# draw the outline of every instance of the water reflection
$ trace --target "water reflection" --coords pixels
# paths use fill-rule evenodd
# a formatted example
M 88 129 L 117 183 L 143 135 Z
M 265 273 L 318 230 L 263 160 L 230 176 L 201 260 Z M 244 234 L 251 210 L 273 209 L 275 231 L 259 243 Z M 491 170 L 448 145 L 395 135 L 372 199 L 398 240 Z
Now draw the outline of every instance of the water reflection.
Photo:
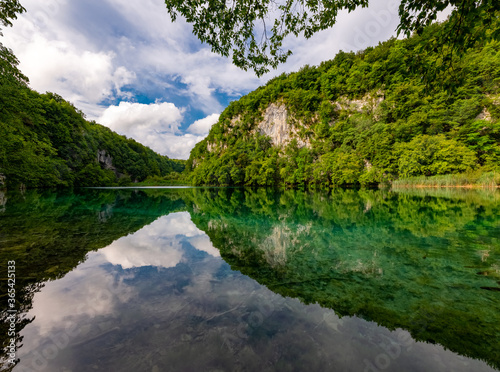
M 180 196 L 174 193 L 164 192 L 161 196 L 149 195 L 132 190 L 97 191 L 93 190 L 63 191 L 59 192 L 31 190 L 25 193 L 10 192 L 3 197 L 4 203 L 0 218 L 0 261 L 5 263 L 12 260 L 16 262 L 16 343 L 19 348 L 23 341 L 19 332 L 34 319 L 26 314 L 32 308 L 32 298 L 48 281 L 62 277 L 84 260 L 86 253 L 106 246 L 123 235 L 136 231 L 163 215 L 167 215 L 173 211 L 184 209 L 184 204 Z M 13 366 L 7 365 L 6 346 L 11 342 L 8 331 L 7 295 L 1 295 L 0 300 L 0 340 L 3 347 L 0 353 L 0 370 L 11 370 Z M 0 280 L 0 293 L 7 294 L 7 280 Z M 0 265 L 1 278 L 7 278 L 6 265 Z
M 185 212 L 178 212 L 160 218 L 132 235 L 120 238 L 99 252 L 104 255 L 108 262 L 114 265 L 119 265 L 125 269 L 144 266 L 152 266 L 164 268 L 174 267 L 183 260 L 183 253 L 182 244 L 187 243 L 200 251 L 204 251 L 214 256 L 220 256 L 219 251 L 211 245 L 210 241 L 207 235 L 200 230 L 191 222 L 189 213 Z
M 306 304 L 316 303 L 335 310 L 336 314 L 361 317 L 392 329 L 399 327 L 409 331 L 414 339 L 440 344 L 456 352 L 484 360 L 498 368 L 500 364 L 499 286 L 500 272 L 500 202 L 497 194 L 471 194 L 454 198 L 438 198 L 431 196 L 368 191 L 334 190 L 331 194 L 307 193 L 293 190 L 278 194 L 258 189 L 255 193 L 234 193 L 218 198 L 208 195 L 196 199 L 197 210 L 190 211 L 194 222 L 209 235 L 233 270 L 238 270 L 278 293 L 299 299 Z M 234 210 L 238 199 L 242 207 Z
M 497 365 L 498 357 L 498 293 L 479 288 L 496 285 L 495 266 L 499 264 L 498 233 L 499 226 L 498 202 L 372 192 L 340 192 L 330 195 L 289 192 L 187 189 L 175 191 L 128 192 L 106 196 L 106 204 L 98 193 L 84 198 L 90 221 L 81 216 L 81 229 L 92 235 L 101 224 L 116 228 L 115 238 L 96 251 L 90 251 L 83 262 L 58 280 L 47 281 L 43 290 L 35 294 L 29 316 L 36 318 L 21 331 L 24 339 L 15 371 L 292 371 L 315 370 L 367 371 L 493 371 L 485 362 L 458 355 L 456 351 Z M 76 229 L 75 199 L 72 206 L 53 219 L 68 228 L 71 209 Z M 55 264 L 51 260 L 39 277 Z M 106 211 L 104 220 L 96 211 Z
M 101 370 L 127 371 L 294 370 L 407 370 L 490 370 L 484 364 L 455 356 L 441 347 L 413 341 L 408 332 L 399 329 L 392 332 L 375 324 L 353 317 L 340 318 L 332 311 L 316 305 L 307 306 L 296 300 L 278 295 L 243 275 L 233 271 L 220 259 L 206 237 L 191 221 L 185 211 L 162 217 L 134 234 L 121 238 L 102 250 L 90 254 L 86 262 L 60 280 L 48 283 L 42 292 L 35 294 L 33 312 L 36 320 L 24 330 L 25 344 L 20 353 L 21 362 L 14 370 L 82 371 Z M 199 241 L 200 236 L 204 236 L 203 244 L 196 246 L 190 243 Z M 123 256 L 116 255 L 121 248 Z

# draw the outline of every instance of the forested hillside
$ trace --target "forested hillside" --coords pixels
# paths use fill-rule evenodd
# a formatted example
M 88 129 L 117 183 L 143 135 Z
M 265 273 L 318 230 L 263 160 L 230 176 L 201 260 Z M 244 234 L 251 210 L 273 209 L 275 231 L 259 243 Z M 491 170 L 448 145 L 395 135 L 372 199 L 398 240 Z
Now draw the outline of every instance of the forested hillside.
M 444 26 L 435 24 L 419 35 L 403 40 L 393 39 L 357 53 L 339 52 L 335 58 L 316 67 L 305 66 L 298 72 L 279 76 L 253 92 L 230 104 L 212 128 L 207 138 L 195 146 L 188 161 L 186 172 L 193 183 L 219 185 L 269 185 L 330 187 L 336 185 L 372 185 L 409 177 L 460 174 L 499 183 L 500 149 L 500 44 L 496 42 L 482 42 L 457 59 L 446 46 L 437 46 L 435 42 Z
M 28 87 L 27 79 L 17 68 L 17 59 L 6 47 L 0 46 L 0 187 L 49 187 L 125 185 L 131 182 L 144 180 L 147 176 L 164 176 L 174 171 L 179 172 L 184 169 L 184 162 L 170 159 L 157 153 L 133 140 L 120 135 L 101 125 L 85 120 L 83 114 L 70 103 L 54 93 L 39 94 Z

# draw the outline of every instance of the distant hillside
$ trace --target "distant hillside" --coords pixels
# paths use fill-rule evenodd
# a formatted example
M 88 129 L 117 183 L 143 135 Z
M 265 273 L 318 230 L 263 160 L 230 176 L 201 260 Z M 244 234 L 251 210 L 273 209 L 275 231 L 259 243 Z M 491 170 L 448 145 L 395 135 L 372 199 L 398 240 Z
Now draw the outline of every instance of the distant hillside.
M 496 177 L 500 166 L 500 43 L 478 45 L 461 58 L 453 57 L 447 47 L 434 46 L 436 37 L 442 30 L 442 25 L 433 25 L 421 35 L 404 40 L 391 40 L 357 53 L 340 53 L 332 60 L 315 67 L 306 66 L 298 72 L 279 76 L 241 99 L 231 103 L 211 130 L 207 138 L 196 145 L 189 158 L 186 171 L 193 183 L 219 185 L 269 185 L 330 187 L 337 185 L 369 185 L 392 181 L 401 178 L 462 173 Z
M 171 160 L 132 140 L 120 135 L 101 125 L 85 120 L 83 114 L 70 103 L 54 93 L 39 94 L 28 87 L 27 80 L 16 67 L 17 61 L 9 50 L 0 45 L 0 187 L 49 187 L 125 185 L 137 181 L 141 181 L 150 176 L 164 176 L 172 172 L 183 172 L 185 161 Z

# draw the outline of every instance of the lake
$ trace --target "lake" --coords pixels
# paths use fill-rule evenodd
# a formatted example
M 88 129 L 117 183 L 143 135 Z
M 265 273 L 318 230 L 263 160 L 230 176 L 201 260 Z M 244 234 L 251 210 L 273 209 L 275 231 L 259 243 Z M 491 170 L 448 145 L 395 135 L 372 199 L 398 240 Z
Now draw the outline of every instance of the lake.
M 404 192 L 336 189 L 328 193 L 292 190 L 201 188 L 126 188 L 65 191 L 34 191 L 0 194 L 0 237 L 2 313 L 1 338 L 4 348 L 10 343 L 8 303 L 7 261 L 15 261 L 15 338 L 17 365 L 8 364 L 8 352 L 2 352 L 0 369 L 13 372 L 32 371 L 69 372 L 90 371 L 428 371 L 500 371 L 500 195 L 499 191 L 449 190 L 409 190 Z

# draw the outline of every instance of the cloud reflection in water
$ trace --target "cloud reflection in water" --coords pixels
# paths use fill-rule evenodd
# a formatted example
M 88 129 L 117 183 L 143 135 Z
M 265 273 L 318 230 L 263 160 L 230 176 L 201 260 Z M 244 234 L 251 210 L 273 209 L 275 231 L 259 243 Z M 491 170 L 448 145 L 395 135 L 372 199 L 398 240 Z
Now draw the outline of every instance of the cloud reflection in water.
M 134 267 L 153 266 L 165 268 L 174 267 L 183 260 L 183 243 L 187 242 L 199 250 L 204 251 L 213 256 L 220 256 L 219 251 L 213 247 L 207 235 L 196 227 L 191 220 L 188 212 L 180 212 L 161 217 L 149 225 L 137 232 L 117 240 L 107 247 L 99 251 L 112 265 L 119 265 L 124 269 L 129 269 Z
M 364 370 L 381 366 L 386 370 L 458 370 L 492 371 L 484 363 L 459 357 L 439 346 L 413 341 L 408 333 L 399 329 L 392 331 L 355 317 L 339 317 L 331 310 L 315 305 L 304 305 L 297 299 L 283 297 L 238 272 L 232 271 L 204 233 L 195 226 L 186 211 L 161 217 L 136 233 L 120 238 L 105 248 L 89 254 L 87 260 L 63 278 L 46 284 L 42 291 L 36 294 L 30 316 L 36 315 L 35 321 L 24 329 L 25 342 L 19 353 L 21 362 L 13 371 L 167 371 L 241 370 L 260 371 L 291 370 Z

